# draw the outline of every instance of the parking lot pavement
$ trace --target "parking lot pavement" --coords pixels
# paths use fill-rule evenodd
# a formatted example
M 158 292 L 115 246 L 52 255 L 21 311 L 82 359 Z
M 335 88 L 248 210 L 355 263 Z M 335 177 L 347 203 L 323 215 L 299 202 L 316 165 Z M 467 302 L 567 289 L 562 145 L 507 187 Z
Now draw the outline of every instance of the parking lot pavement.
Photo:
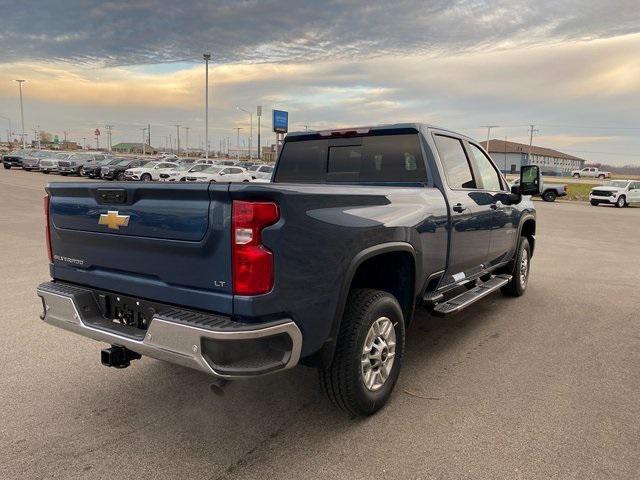
M 363 478 L 584 479 L 639 478 L 640 470 L 640 209 L 595 208 L 584 204 L 536 202 L 539 213 L 537 241 L 528 293 L 518 300 L 493 295 L 452 319 L 435 319 L 421 312 L 407 333 L 407 354 L 396 392 L 387 408 L 372 418 L 354 420 L 332 409 L 321 395 L 314 370 L 301 367 L 250 382 L 232 382 L 223 398 L 212 395 L 204 374 L 144 358 L 123 371 L 100 366 L 100 344 L 48 326 L 38 319 L 41 307 L 34 290 L 39 282 L 48 279 L 42 209 L 42 188 L 48 180 L 74 180 L 0 168 L 0 326 L 0 477 L 5 478 L 135 478 L 244 479 Z

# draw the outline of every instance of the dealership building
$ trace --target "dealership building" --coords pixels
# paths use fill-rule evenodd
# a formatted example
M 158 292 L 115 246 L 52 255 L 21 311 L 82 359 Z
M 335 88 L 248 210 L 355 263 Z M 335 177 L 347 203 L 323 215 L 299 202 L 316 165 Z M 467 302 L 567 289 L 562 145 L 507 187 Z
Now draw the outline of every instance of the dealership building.
M 569 175 L 571 171 L 581 169 L 584 167 L 586 160 L 572 155 L 566 154 L 550 148 L 535 146 L 531 146 L 531 154 L 529 159 L 529 145 L 497 139 L 493 139 L 489 141 L 489 148 L 485 140 L 481 144 L 490 154 L 492 158 L 501 171 L 508 173 L 518 173 L 521 165 L 536 165 L 540 166 L 542 172 L 546 175 Z

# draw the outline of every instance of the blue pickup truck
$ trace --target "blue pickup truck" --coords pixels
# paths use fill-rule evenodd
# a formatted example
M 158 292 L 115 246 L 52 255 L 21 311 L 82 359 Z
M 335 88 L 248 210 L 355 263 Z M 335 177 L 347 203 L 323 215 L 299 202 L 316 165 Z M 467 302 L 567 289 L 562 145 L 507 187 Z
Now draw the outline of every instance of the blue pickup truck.
M 221 382 L 276 372 L 301 363 L 319 368 L 322 388 L 335 405 L 354 415 L 371 415 L 388 401 L 399 374 L 405 348 L 405 332 L 419 306 L 441 316 L 451 315 L 500 288 L 507 296 L 522 296 L 527 286 L 536 228 L 536 214 L 529 195 L 539 194 L 540 174 L 536 166 L 522 167 L 520 186 L 510 188 L 486 152 L 474 140 L 454 132 L 421 124 L 398 124 L 373 127 L 287 134 L 271 183 L 127 183 L 69 182 L 48 184 L 45 205 L 51 281 L 38 286 L 45 322 L 111 345 L 100 352 L 103 365 L 122 368 L 144 355 L 205 371 Z

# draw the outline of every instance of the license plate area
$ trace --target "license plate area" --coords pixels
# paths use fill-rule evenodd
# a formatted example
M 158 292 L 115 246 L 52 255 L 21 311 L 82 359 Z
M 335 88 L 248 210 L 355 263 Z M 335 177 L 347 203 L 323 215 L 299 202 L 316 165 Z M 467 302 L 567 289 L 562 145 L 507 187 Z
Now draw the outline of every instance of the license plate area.
M 114 324 L 145 331 L 147 330 L 153 317 L 158 311 L 159 305 L 154 303 L 127 296 L 103 293 L 97 294 L 98 306 L 104 319 Z

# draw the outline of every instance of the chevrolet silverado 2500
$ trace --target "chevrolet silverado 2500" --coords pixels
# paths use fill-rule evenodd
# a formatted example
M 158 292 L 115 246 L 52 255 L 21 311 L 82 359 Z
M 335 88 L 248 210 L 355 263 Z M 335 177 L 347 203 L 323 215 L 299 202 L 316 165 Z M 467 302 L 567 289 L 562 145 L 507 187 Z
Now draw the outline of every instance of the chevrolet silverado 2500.
M 43 321 L 110 345 L 101 354 L 103 364 L 122 368 L 144 355 L 199 369 L 219 379 L 246 378 L 286 369 L 301 363 L 319 368 L 322 388 L 337 406 L 355 415 L 371 415 L 385 404 L 394 388 L 405 352 L 405 333 L 418 306 L 447 317 L 499 289 L 507 296 L 521 296 L 527 287 L 536 229 L 536 214 L 529 195 L 539 194 L 540 174 L 537 166 L 522 166 L 520 186 L 510 188 L 486 152 L 472 138 L 423 124 L 400 124 L 345 130 L 291 133 L 286 138 L 271 183 L 118 183 L 64 182 L 48 184 L 45 205 L 51 281 L 39 285 Z

